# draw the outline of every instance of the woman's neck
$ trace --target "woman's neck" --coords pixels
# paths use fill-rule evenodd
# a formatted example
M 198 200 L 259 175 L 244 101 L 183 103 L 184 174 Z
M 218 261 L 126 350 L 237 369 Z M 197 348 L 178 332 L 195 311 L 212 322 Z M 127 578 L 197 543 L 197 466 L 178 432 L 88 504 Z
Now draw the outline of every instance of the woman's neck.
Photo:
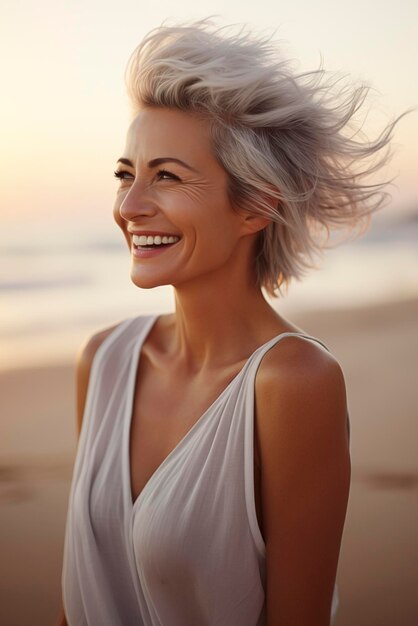
M 244 358 L 271 335 L 278 329 L 283 321 L 266 301 L 260 288 L 228 283 L 221 285 L 217 284 L 212 288 L 208 281 L 205 286 L 201 284 L 197 286 L 179 286 L 175 288 L 175 313 L 171 321 L 171 353 L 192 369 L 200 370 L 204 367 L 218 367 Z

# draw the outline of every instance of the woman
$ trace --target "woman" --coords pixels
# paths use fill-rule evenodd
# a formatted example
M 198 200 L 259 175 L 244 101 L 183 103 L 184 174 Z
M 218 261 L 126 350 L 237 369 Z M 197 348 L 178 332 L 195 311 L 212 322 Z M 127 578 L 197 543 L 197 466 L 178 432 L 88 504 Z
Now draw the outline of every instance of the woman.
M 297 75 L 288 62 L 277 58 L 272 44 L 242 32 L 234 35 L 205 21 L 186 26 L 156 28 L 135 50 L 128 66 L 127 81 L 134 114 L 115 173 L 119 184 L 113 215 L 127 242 L 131 258 L 131 280 L 146 289 L 169 284 L 175 289 L 175 312 L 169 315 L 132 317 L 93 336 L 80 351 L 77 369 L 80 436 L 69 505 L 63 571 L 64 608 L 69 626 L 205 626 L 326 626 L 334 616 L 337 603 L 336 572 L 350 485 L 349 427 L 344 379 L 340 366 L 324 345 L 287 320 L 268 304 L 261 289 L 274 296 L 305 270 L 325 243 L 318 235 L 338 225 L 358 225 L 383 202 L 382 185 L 366 186 L 363 177 L 387 161 L 387 155 L 367 168 L 363 161 L 388 145 L 395 121 L 372 143 L 345 132 L 368 91 L 365 86 L 335 94 L 322 70 Z

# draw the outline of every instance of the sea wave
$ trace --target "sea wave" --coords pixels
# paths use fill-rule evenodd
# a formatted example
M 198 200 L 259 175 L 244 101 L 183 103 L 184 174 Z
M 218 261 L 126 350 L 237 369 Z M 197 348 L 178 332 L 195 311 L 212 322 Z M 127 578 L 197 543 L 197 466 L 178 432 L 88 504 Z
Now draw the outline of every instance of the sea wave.
M 77 275 L 68 277 L 50 278 L 47 277 L 30 280 L 18 280 L 4 281 L 0 280 L 0 292 L 16 292 L 39 291 L 49 291 L 55 289 L 81 287 L 81 286 L 92 285 L 94 282 L 92 278 L 84 275 Z

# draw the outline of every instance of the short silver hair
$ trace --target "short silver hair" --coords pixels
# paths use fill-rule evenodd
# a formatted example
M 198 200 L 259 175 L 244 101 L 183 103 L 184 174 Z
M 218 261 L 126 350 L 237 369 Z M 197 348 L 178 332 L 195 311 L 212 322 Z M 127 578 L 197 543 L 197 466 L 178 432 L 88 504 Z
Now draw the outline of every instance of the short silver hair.
M 227 173 L 229 180 L 228 192 L 233 205 L 268 216 L 272 222 L 259 234 L 255 259 L 256 282 L 271 295 L 275 295 L 294 278 L 299 280 L 309 267 L 315 267 L 315 259 L 329 243 L 331 230 L 347 226 L 350 232 L 364 232 L 371 214 L 392 197 L 383 189 L 390 181 L 366 185 L 367 178 L 387 163 L 391 156 L 389 145 L 395 125 L 406 112 L 387 125 L 374 141 L 369 141 L 359 126 L 354 123 L 355 115 L 363 104 L 370 89 L 367 84 L 339 83 L 348 76 L 326 72 L 321 66 L 316 70 L 298 73 L 292 61 L 283 57 L 278 46 L 268 37 L 256 36 L 244 28 L 218 27 L 209 19 L 188 24 L 158 27 L 149 33 L 130 56 L 125 76 L 128 92 L 135 115 L 142 106 L 174 108 L 210 119 L 214 154 Z

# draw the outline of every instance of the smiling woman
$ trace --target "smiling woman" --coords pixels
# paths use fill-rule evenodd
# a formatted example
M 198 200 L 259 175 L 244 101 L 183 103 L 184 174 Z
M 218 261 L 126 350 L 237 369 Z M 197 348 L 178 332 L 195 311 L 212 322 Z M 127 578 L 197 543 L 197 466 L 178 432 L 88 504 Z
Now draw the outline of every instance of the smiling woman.
M 138 287 L 149 288 L 171 283 L 177 289 L 206 274 L 208 279 L 219 281 L 221 271 L 223 284 L 242 282 L 243 278 L 241 267 L 242 260 L 254 245 L 252 234 L 256 233 L 269 222 L 265 217 L 233 210 L 228 193 L 228 176 L 213 153 L 208 122 L 180 110 L 145 106 L 136 115 L 128 133 L 125 151 L 126 156 L 119 160 L 119 168 L 116 172 L 120 185 L 114 208 L 114 216 L 133 252 L 131 278 Z M 132 248 L 133 234 L 149 238 L 156 235 L 176 238 L 176 242 L 150 251 L 147 245 L 155 242 L 147 239 L 145 249 Z M 151 259 L 158 253 L 158 263 L 135 263 L 136 258 Z
M 335 94 L 323 70 L 296 75 L 271 42 L 242 31 L 235 34 L 206 22 L 154 30 L 140 45 L 129 62 L 127 77 L 134 115 L 115 174 L 119 182 L 113 215 L 129 247 L 132 283 L 143 289 L 172 284 L 176 307 L 171 315 L 136 316 L 97 333 L 80 350 L 77 368 L 79 443 L 68 509 L 62 584 L 65 616 L 59 622 L 73 626 L 216 626 L 329 626 L 338 605 L 336 574 L 350 486 L 349 421 L 342 369 L 323 343 L 278 314 L 266 301 L 262 288 L 274 295 L 311 265 L 314 253 L 320 251 L 319 230 L 362 223 L 385 200 L 384 183 L 370 187 L 363 178 L 388 160 L 378 154 L 389 142 L 396 120 L 373 143 L 354 138 L 351 120 L 368 92 L 365 86 Z M 363 161 L 371 156 L 375 159 L 369 167 Z

